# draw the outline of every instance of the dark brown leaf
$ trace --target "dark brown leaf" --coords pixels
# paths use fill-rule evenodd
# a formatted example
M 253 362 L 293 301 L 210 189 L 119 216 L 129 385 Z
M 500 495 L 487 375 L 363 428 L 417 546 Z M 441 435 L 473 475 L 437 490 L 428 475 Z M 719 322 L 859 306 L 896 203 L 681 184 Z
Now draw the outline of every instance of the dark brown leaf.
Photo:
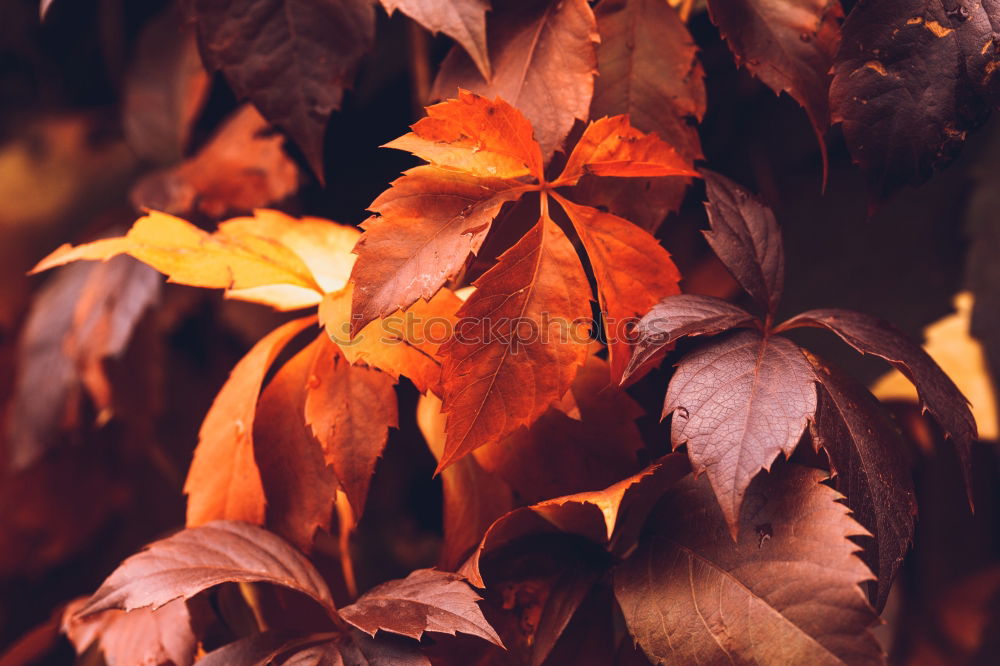
M 863 559 L 876 576 L 877 582 L 873 602 L 878 612 L 884 607 L 893 580 L 912 541 L 916 503 L 906 452 L 907 446 L 898 428 L 878 402 L 863 386 L 816 357 L 806 354 L 814 368 L 818 386 L 818 405 L 815 419 L 809 426 L 815 448 L 827 450 L 835 474 L 836 488 L 845 495 L 847 504 L 854 516 L 872 535 L 872 542 L 865 541 Z
M 859 352 L 874 355 L 884 359 L 905 375 L 916 387 L 922 404 L 931 414 L 954 444 L 962 467 L 970 506 L 973 500 L 971 481 L 971 446 L 977 435 L 977 427 L 966 399 L 951 380 L 924 350 L 892 325 L 872 316 L 847 310 L 825 309 L 807 311 L 785 322 L 780 328 L 814 327 L 825 328 L 833 332 Z
M 704 233 L 713 250 L 741 285 L 768 315 L 773 314 L 781 298 L 784 281 L 784 255 L 780 229 L 771 210 L 731 180 L 713 172 L 702 170 L 708 194 L 708 201 L 705 205 L 708 213 L 711 230 Z
M 669 384 L 665 400 L 663 415 L 673 414 L 671 439 L 675 448 L 685 443 L 695 474 L 706 473 L 735 541 L 739 524 L 740 507 L 748 485 L 762 469 L 768 469 L 780 453 L 790 456 L 816 409 L 816 392 L 812 368 L 798 346 L 785 338 L 766 336 L 758 331 L 740 331 L 703 346 L 683 358 Z
M 383 583 L 361 596 L 358 601 L 340 610 L 341 616 L 350 624 L 374 637 L 379 630 L 386 631 L 419 640 L 426 631 L 454 635 L 458 632 L 480 637 L 501 646 L 500 638 L 486 620 L 477 604 L 481 599 L 460 574 L 428 569 L 413 571 L 404 579 Z
M 824 135 L 830 123 L 828 96 L 831 67 L 840 42 L 840 23 L 843 13 L 839 0 L 709 0 L 708 5 L 713 22 L 717 25 L 736 57 L 737 64 L 743 64 L 777 94 L 787 92 L 806 110 L 818 138 L 826 167 L 826 151 Z
M 259 527 L 238 521 L 215 521 L 206 525 L 185 529 L 167 538 L 149 544 L 143 551 L 126 559 L 107 579 L 79 612 L 83 616 L 114 608 L 130 611 L 150 606 L 155 611 L 174 599 L 188 599 L 205 590 L 225 582 L 263 582 L 285 587 L 304 594 L 319 603 L 332 618 L 336 613 L 330 593 L 322 577 L 305 557 L 281 538 Z
M 680 294 L 665 299 L 652 307 L 639 321 L 634 330 L 635 340 L 631 358 L 622 378 L 623 382 L 668 349 L 678 339 L 687 336 L 715 335 L 733 328 L 752 325 L 757 321 L 755 317 L 741 308 L 721 299 L 710 296 L 691 294 Z
M 249 98 L 267 119 L 290 134 L 302 150 L 315 174 L 323 180 L 323 152 L 326 124 L 332 111 L 340 107 L 344 89 L 350 86 L 359 60 L 373 45 L 375 20 L 373 4 L 368 0 L 192 0 L 202 55 L 208 68 L 222 71 L 238 97 Z
M 531 122 L 545 160 L 560 149 L 575 120 L 586 120 L 593 92 L 596 63 L 595 43 L 599 40 L 593 13 L 585 0 L 511 0 L 495 5 L 488 21 L 487 37 L 494 74 L 488 83 L 484 80 L 467 54 L 456 47 L 449 54 L 442 65 L 432 91 L 433 98 L 442 99 L 454 96 L 458 87 L 490 97 L 500 96 L 522 111 Z
M 858 3 L 843 25 L 843 43 L 837 55 L 830 95 L 834 122 L 841 122 L 848 147 L 876 193 L 884 196 L 907 184 L 919 184 L 928 178 L 935 168 L 945 166 L 956 157 L 970 131 L 981 125 L 1000 100 L 1000 79 L 992 75 L 1000 62 L 1000 53 L 994 44 L 1000 20 L 1000 8 L 991 0 L 893 0 Z
M 198 661 L 204 666 L 229 666 L 235 664 L 250 664 L 260 666 L 430 666 L 430 661 L 425 657 L 416 643 L 401 637 L 384 635 L 374 639 L 356 630 L 343 633 L 321 633 L 301 635 L 291 635 L 285 632 L 271 631 L 246 637 L 209 653 Z
M 886 660 L 868 627 L 878 620 L 858 584 L 870 578 L 870 572 L 854 554 L 857 548 L 849 538 L 866 532 L 851 519 L 837 492 L 821 484 L 823 472 L 784 464 L 780 469 L 758 478 L 750 488 L 739 523 L 740 539 L 735 545 L 727 536 L 728 527 L 707 483 L 688 478 L 670 490 L 650 520 L 650 531 L 640 543 L 638 550 L 615 569 L 615 591 L 631 634 L 654 663 L 881 664 Z

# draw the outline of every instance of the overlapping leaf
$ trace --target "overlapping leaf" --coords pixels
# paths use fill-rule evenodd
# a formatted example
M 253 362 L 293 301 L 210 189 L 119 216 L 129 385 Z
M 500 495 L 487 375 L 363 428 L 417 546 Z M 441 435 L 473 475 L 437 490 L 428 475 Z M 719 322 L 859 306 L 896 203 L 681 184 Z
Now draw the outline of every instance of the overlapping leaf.
M 743 64 L 776 93 L 787 92 L 806 110 L 820 143 L 825 165 L 826 153 L 824 134 L 830 122 L 828 95 L 831 67 L 840 42 L 840 20 L 844 13 L 838 0 L 711 0 L 708 4 L 712 19 L 729 44 L 739 64 Z
M 490 8 L 489 0 L 389 0 L 380 0 L 390 17 L 396 9 L 409 16 L 433 33 L 443 32 L 459 43 L 474 62 L 479 71 L 486 80 L 490 80 L 491 70 L 486 41 L 486 13 Z
M 213 70 L 221 70 L 238 97 L 250 99 L 267 119 L 290 134 L 306 156 L 315 174 L 322 180 L 324 135 L 327 121 L 332 111 L 339 108 L 345 88 L 349 87 L 360 59 L 373 46 L 375 21 L 374 6 L 367 0 L 322 0 L 315 2 L 296 0 L 244 0 L 236 6 L 226 0 L 191 0 L 190 7 L 197 27 L 200 47 L 206 65 Z
M 459 87 L 491 97 L 499 96 L 507 100 L 530 120 L 546 161 L 554 151 L 560 149 L 575 120 L 586 120 L 592 98 L 597 64 L 595 46 L 599 38 L 593 13 L 585 0 L 512 0 L 494 5 L 488 24 L 487 34 L 492 72 L 489 82 L 483 79 L 473 62 L 463 51 L 454 48 L 442 64 L 432 92 L 433 97 L 443 99 L 453 96 Z
M 631 634 L 654 663 L 762 663 L 883 664 L 886 659 L 868 628 L 878 620 L 859 586 L 872 576 L 854 553 L 857 549 L 849 537 L 866 533 L 851 517 L 835 491 L 821 484 L 822 472 L 783 464 L 781 468 L 753 483 L 739 521 L 740 540 L 735 545 L 727 536 L 728 527 L 705 482 L 688 478 L 670 489 L 650 520 L 650 529 L 635 552 L 614 570 L 615 593 Z
M 151 666 L 189 666 L 193 663 L 198 642 L 191 625 L 191 618 L 185 601 L 176 598 L 155 611 L 147 607 L 126 612 L 118 609 L 110 609 L 84 617 L 75 615 L 87 600 L 83 598 L 68 605 L 63 618 L 63 631 L 72 643 L 78 655 L 83 655 L 91 645 L 98 642 L 105 662 L 111 666 L 125 666 L 129 664 L 147 664 Z

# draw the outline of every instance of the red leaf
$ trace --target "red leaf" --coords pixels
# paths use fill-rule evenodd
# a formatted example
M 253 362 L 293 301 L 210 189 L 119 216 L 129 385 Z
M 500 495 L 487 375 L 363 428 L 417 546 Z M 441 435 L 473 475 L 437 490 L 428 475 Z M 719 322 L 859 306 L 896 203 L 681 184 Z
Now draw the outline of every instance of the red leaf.
M 905 375 L 916 387 L 922 404 L 932 415 L 955 446 L 963 471 L 970 507 L 973 502 L 971 482 L 971 446 L 977 435 L 977 428 L 967 400 L 951 380 L 924 350 L 892 325 L 869 315 L 846 310 L 825 309 L 807 311 L 792 318 L 778 328 L 785 330 L 802 327 L 816 327 L 829 329 L 860 353 L 874 355 L 884 359 Z
M 155 610 L 176 599 L 188 599 L 205 590 L 225 582 L 263 582 L 285 587 L 304 594 L 319 603 L 332 618 L 336 613 L 330 593 L 322 577 L 301 553 L 277 536 L 259 527 L 236 521 L 216 521 L 203 526 L 184 529 L 170 537 L 149 544 L 143 551 L 126 559 L 107 579 L 77 614 L 84 616 L 114 608 L 130 611 L 140 608 L 150 607 Z
M 816 391 L 812 369 L 799 347 L 785 338 L 766 336 L 757 331 L 740 331 L 701 347 L 684 357 L 670 381 L 665 399 L 663 415 L 673 414 L 671 439 L 675 448 L 685 443 L 695 474 L 706 473 L 735 541 L 739 522 L 739 512 L 747 487 L 760 470 L 769 468 L 779 453 L 791 455 L 816 409 Z
M 476 282 L 477 290 L 458 312 L 459 330 L 441 349 L 443 360 L 443 410 L 447 415 L 447 441 L 438 469 L 443 469 L 470 451 L 508 435 L 520 426 L 530 424 L 568 390 L 577 370 L 586 358 L 590 327 L 589 284 L 572 244 L 545 212 L 537 224 L 517 244 L 501 256 L 498 264 Z
M 784 257 L 781 234 L 772 211 L 758 200 L 732 181 L 718 174 L 702 169 L 708 194 L 707 209 L 711 230 L 703 233 L 711 247 L 740 284 L 769 315 L 773 314 L 782 295 L 784 278 Z
M 191 626 L 191 618 L 185 601 L 176 599 L 156 610 L 141 608 L 128 612 L 117 609 L 110 609 L 82 617 L 75 615 L 87 600 L 81 599 L 68 605 L 64 614 L 63 629 L 78 654 L 82 656 L 93 643 L 98 642 L 105 662 L 112 666 L 134 664 L 141 664 L 149 666 L 188 666 L 193 663 L 198 642 Z
M 691 294 L 680 294 L 665 299 L 651 308 L 637 324 L 634 331 L 636 338 L 631 358 L 622 378 L 623 383 L 639 370 L 668 349 L 675 341 L 686 336 L 705 336 L 718 334 L 733 328 L 751 325 L 758 321 L 755 317 L 741 308 L 716 297 Z
M 461 575 L 429 569 L 422 569 L 413 572 L 404 579 L 383 583 L 366 593 L 354 603 L 341 609 L 341 616 L 350 624 L 374 637 L 379 630 L 386 631 L 419 640 L 426 631 L 453 635 L 460 632 L 480 637 L 503 647 L 500 638 L 486 620 L 477 604 L 480 598 Z
M 614 570 L 615 592 L 632 636 L 655 663 L 882 664 L 886 659 L 868 628 L 878 620 L 858 585 L 871 577 L 863 563 L 852 554 L 858 549 L 849 538 L 866 532 L 852 520 L 846 507 L 838 502 L 839 494 L 820 483 L 823 472 L 784 464 L 770 475 L 759 477 L 751 487 L 739 521 L 740 542 L 727 540 L 727 521 L 719 511 L 706 482 L 686 478 L 669 491 L 649 523 L 650 529 L 635 552 Z
M 441 99 L 453 96 L 457 87 L 491 96 L 499 96 L 507 100 L 530 120 L 546 161 L 555 150 L 561 149 L 566 136 L 577 119 L 586 120 L 590 105 L 596 70 L 595 44 L 599 40 L 594 16 L 586 0 L 510 0 L 493 7 L 488 24 L 487 38 L 493 70 L 492 79 L 487 83 L 477 71 L 475 65 L 463 51 L 454 48 L 443 62 L 432 91 L 432 96 Z

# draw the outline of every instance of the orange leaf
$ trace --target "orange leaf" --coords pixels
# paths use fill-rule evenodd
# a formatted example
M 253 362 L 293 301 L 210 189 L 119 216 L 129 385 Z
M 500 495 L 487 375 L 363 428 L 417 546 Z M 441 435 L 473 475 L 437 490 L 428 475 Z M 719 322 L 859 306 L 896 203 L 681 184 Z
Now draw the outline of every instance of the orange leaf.
M 322 447 L 306 423 L 307 390 L 313 374 L 314 360 L 324 347 L 330 344 L 325 334 L 321 331 L 316 339 L 284 364 L 265 388 L 257 406 L 253 427 L 253 441 L 254 457 L 259 470 L 266 500 L 266 526 L 307 553 L 311 550 L 317 528 L 329 528 L 339 481 L 324 459 Z
M 371 477 L 386 445 L 389 428 L 398 427 L 397 402 L 394 386 L 395 381 L 390 375 L 365 366 L 351 366 L 327 335 L 322 334 L 313 344 L 312 357 L 305 379 L 305 421 L 322 447 L 326 462 L 333 467 L 356 517 L 360 517 L 363 511 Z
M 238 363 L 217 396 L 200 429 L 199 440 L 183 491 L 188 495 L 187 526 L 194 526 L 218 519 L 240 520 L 262 525 L 265 517 L 265 499 L 261 479 L 254 457 L 252 436 L 258 398 L 264 378 L 278 354 L 296 335 L 315 322 L 314 316 L 288 322 L 261 339 Z
M 562 185 L 573 185 L 586 173 L 602 176 L 633 177 L 698 176 L 690 161 L 654 134 L 646 134 L 631 127 L 627 115 L 620 115 L 591 122 L 574 148 L 562 173 L 555 182 Z
M 326 295 L 319 309 L 320 322 L 351 364 L 362 364 L 377 368 L 396 378 L 402 375 L 410 379 L 421 392 L 436 388 L 440 379 L 440 362 L 437 357 L 439 347 L 447 340 L 453 330 L 455 314 L 460 307 L 460 300 L 449 289 L 442 289 L 428 302 L 420 299 L 404 311 L 398 311 L 385 318 L 372 321 L 352 338 L 350 332 L 352 321 L 351 306 L 353 285 L 349 284 L 345 289 Z
M 607 336 L 612 379 L 616 384 L 620 379 L 629 360 L 630 350 L 627 326 L 630 321 L 635 321 L 665 297 L 681 293 L 678 285 L 680 274 L 669 254 L 651 234 L 622 218 L 587 206 L 579 206 L 554 193 L 556 199 L 567 213 L 585 248 L 595 275 Z
M 444 359 L 443 384 L 444 411 L 447 415 L 447 442 L 439 466 L 440 471 L 471 450 L 505 437 L 520 426 L 532 423 L 554 402 L 562 398 L 587 355 L 591 321 L 589 283 L 571 242 L 544 211 L 538 223 L 515 245 L 501 256 L 498 264 L 476 281 L 477 290 L 461 308 L 456 336 L 440 349 Z
M 419 298 L 430 299 L 447 280 L 453 278 L 462 268 L 470 255 L 478 252 L 494 220 L 504 203 L 518 198 L 524 191 L 524 185 L 517 181 L 478 177 L 434 166 L 420 166 L 408 171 L 370 205 L 370 209 L 379 214 L 362 224 L 365 232 L 356 248 L 358 258 L 351 277 L 354 283 L 353 311 L 357 316 L 352 322 L 352 335 L 373 320 L 410 306 Z
M 388 143 L 383 146 L 407 151 L 433 164 L 460 170 L 475 176 L 510 179 L 531 175 L 540 180 L 543 176 L 541 151 L 534 139 L 531 124 L 517 109 L 498 97 L 492 101 L 475 93 L 459 90 L 459 97 L 426 108 L 429 116 L 412 125 L 412 132 Z

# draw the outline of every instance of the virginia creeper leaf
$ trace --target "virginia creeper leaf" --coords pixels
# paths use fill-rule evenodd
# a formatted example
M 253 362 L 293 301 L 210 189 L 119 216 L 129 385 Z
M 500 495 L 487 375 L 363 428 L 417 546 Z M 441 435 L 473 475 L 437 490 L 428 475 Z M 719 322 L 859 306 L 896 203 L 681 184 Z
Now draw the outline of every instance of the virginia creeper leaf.
M 259 471 L 254 458 L 253 432 L 258 399 L 265 376 L 279 353 L 296 335 L 315 322 L 315 318 L 307 317 L 288 322 L 261 339 L 235 366 L 229 378 L 216 397 L 200 429 L 199 440 L 183 491 L 188 495 L 187 525 L 194 526 L 218 519 L 240 520 L 262 525 L 265 518 L 265 499 Z
M 222 70 L 237 97 L 249 98 L 267 119 L 290 134 L 302 150 L 315 174 L 323 180 L 323 152 L 326 124 L 332 111 L 340 107 L 344 89 L 350 86 L 359 61 L 373 46 L 375 21 L 373 4 L 366 0 L 193 0 L 192 5 L 204 61 L 211 70 Z
M 817 135 L 826 169 L 826 149 L 824 135 L 830 121 L 828 95 L 831 67 L 840 42 L 840 19 L 844 16 L 839 0 L 709 0 L 708 5 L 712 20 L 718 27 L 735 55 L 738 64 L 744 64 L 751 73 L 758 77 L 776 93 L 787 92 L 805 109 Z
M 303 594 L 318 602 L 332 618 L 336 612 L 329 590 L 321 575 L 305 557 L 281 538 L 259 527 L 238 521 L 216 521 L 202 526 L 187 528 L 171 536 L 148 545 L 143 551 L 128 558 L 108 577 L 78 614 L 84 616 L 116 607 L 128 611 L 148 606 L 155 610 L 176 599 L 188 599 L 205 590 L 225 582 L 263 582 L 285 587 Z
M 568 390 L 579 366 L 585 361 L 590 328 L 589 283 L 571 242 L 545 212 L 538 222 L 519 242 L 501 256 L 497 265 L 476 281 L 477 290 L 458 312 L 460 330 L 439 350 L 443 359 L 443 410 L 447 415 L 447 442 L 438 467 L 439 471 L 470 451 L 508 435 L 520 426 L 530 424 Z
M 355 516 L 360 517 L 363 512 L 371 478 L 387 442 L 389 428 L 398 427 L 397 402 L 394 387 L 395 381 L 390 375 L 362 365 L 352 366 L 326 334 L 322 334 L 316 342 L 308 370 L 303 380 L 305 420 L 316 439 L 320 442 L 325 459 L 332 467 L 346 494 Z
M 859 586 L 872 575 L 854 554 L 857 549 L 849 537 L 866 533 L 851 517 L 837 492 L 821 484 L 823 472 L 785 464 L 769 475 L 760 476 L 751 487 L 739 521 L 740 539 L 736 544 L 727 538 L 727 521 L 719 511 L 706 480 L 684 479 L 670 490 L 649 521 L 650 529 L 636 551 L 615 569 L 614 587 L 630 632 L 653 663 L 758 663 L 881 664 L 886 661 L 868 627 L 878 620 Z
M 530 120 L 546 161 L 562 145 L 575 120 L 587 118 L 593 92 L 596 63 L 595 43 L 599 40 L 594 16 L 586 0 L 511 0 L 494 6 L 486 29 L 493 73 L 489 82 L 482 78 L 472 61 L 464 51 L 454 48 L 442 64 L 431 94 L 440 99 L 453 96 L 457 87 L 489 96 L 499 96 L 507 100 Z
M 82 617 L 75 614 L 87 600 L 83 598 L 68 605 L 63 617 L 63 630 L 80 656 L 95 642 L 99 642 L 104 661 L 111 666 L 125 666 L 129 664 L 143 664 L 151 666 L 189 666 L 193 663 L 198 642 L 191 626 L 191 618 L 185 601 L 177 598 L 156 610 L 146 607 L 127 612 L 117 609 L 110 609 Z
M 739 331 L 698 348 L 681 359 L 668 387 L 662 416 L 673 414 L 671 437 L 674 448 L 686 444 L 695 474 L 706 473 L 735 541 L 739 524 L 739 512 L 747 487 L 760 470 L 769 468 L 780 452 L 790 456 L 816 409 L 816 392 L 812 369 L 799 347 L 787 339 L 765 335 L 758 331 Z
M 1000 100 L 1000 80 L 992 76 L 1000 61 L 995 35 L 1000 24 L 1000 10 L 992 0 L 967 0 L 959 3 L 946 0 L 895 0 L 890 2 L 858 3 L 843 25 L 843 42 L 838 53 L 830 95 L 834 121 L 842 123 L 845 140 L 855 161 L 860 165 L 876 194 L 887 195 L 905 184 L 921 184 L 936 167 L 945 166 L 956 157 L 969 132 L 982 124 Z
M 530 118 L 506 101 L 507 96 L 499 93 L 492 101 L 481 95 L 459 88 L 457 98 L 450 98 L 456 91 L 448 91 L 447 100 L 426 108 L 427 116 L 413 125 L 411 132 L 388 143 L 384 147 L 408 151 L 432 164 L 459 170 L 474 176 L 499 179 L 512 179 L 530 175 L 540 180 L 543 176 L 542 156 L 534 137 Z
M 259 470 L 266 500 L 266 527 L 307 553 L 311 551 L 316 530 L 329 527 L 339 478 L 328 466 L 319 442 L 306 423 L 309 391 L 316 375 L 313 360 L 332 344 L 321 331 L 317 338 L 285 363 L 270 381 L 261 396 L 253 422 L 254 457 Z M 335 403 L 328 406 L 333 409 L 342 406 Z
M 733 328 L 752 325 L 757 321 L 755 317 L 741 308 L 716 297 L 691 294 L 679 294 L 667 298 L 653 306 L 637 323 L 634 332 L 636 336 L 631 358 L 622 378 L 623 383 L 664 352 L 677 340 L 686 336 L 715 335 Z
M 481 599 L 461 575 L 430 569 L 421 569 L 411 573 L 404 579 L 386 582 L 365 593 L 354 603 L 341 609 L 340 614 L 347 622 L 373 637 L 381 630 L 419 640 L 426 631 L 454 635 L 459 632 L 479 637 L 501 646 L 500 638 L 484 617 L 477 603 Z
M 475 64 L 478 70 L 486 80 L 490 80 L 491 70 L 486 40 L 486 19 L 485 14 L 490 8 L 490 2 L 485 0 L 407 0 L 380 0 L 390 17 L 397 8 L 433 33 L 443 32 L 460 44 Z
M 612 382 L 617 382 L 623 374 L 629 355 L 629 325 L 664 298 L 679 294 L 680 273 L 668 253 L 651 234 L 624 219 L 588 206 L 579 206 L 557 195 L 556 199 L 567 214 L 585 248 L 594 273 L 607 337 Z
M 762 203 L 728 178 L 702 169 L 708 195 L 706 205 L 711 229 L 704 234 L 712 249 L 741 285 L 768 314 L 773 314 L 781 297 L 784 279 L 784 254 L 780 231 L 772 211 Z
M 881 610 L 887 600 L 891 584 L 907 550 L 912 542 L 916 504 L 911 476 L 906 455 L 907 446 L 897 427 L 875 398 L 857 382 L 813 356 L 809 355 L 817 381 L 818 406 L 815 419 L 810 424 L 810 432 L 816 449 L 824 448 L 829 455 L 837 489 L 845 495 L 847 504 L 854 516 L 872 535 L 872 543 L 865 543 L 863 559 L 876 576 L 877 585 L 873 599 L 876 610 Z
M 964 475 L 970 506 L 972 505 L 971 470 L 971 446 L 977 435 L 976 424 L 966 399 L 951 380 L 922 348 L 893 326 L 873 316 L 847 310 L 826 309 L 807 311 L 787 321 L 781 328 L 816 327 L 829 329 L 860 353 L 874 355 L 884 359 L 905 375 L 916 387 L 922 404 L 931 414 L 955 446 Z
M 421 166 L 410 170 L 372 203 L 370 209 L 379 214 L 362 224 L 365 232 L 356 248 L 358 256 L 352 275 L 354 284 L 352 334 L 357 332 L 374 319 L 388 316 L 397 310 L 407 308 L 420 298 L 428 300 L 450 279 L 462 269 L 470 255 L 477 253 L 502 205 L 519 197 L 524 191 L 523 184 L 517 181 L 478 177 L 434 166 Z
M 698 172 L 693 170 L 690 160 L 680 155 L 677 150 L 662 140 L 655 134 L 646 134 L 630 126 L 628 116 L 620 115 L 611 117 L 604 117 L 590 123 L 570 154 L 562 173 L 554 182 L 573 186 L 586 173 L 602 176 L 630 177 L 699 176 Z

